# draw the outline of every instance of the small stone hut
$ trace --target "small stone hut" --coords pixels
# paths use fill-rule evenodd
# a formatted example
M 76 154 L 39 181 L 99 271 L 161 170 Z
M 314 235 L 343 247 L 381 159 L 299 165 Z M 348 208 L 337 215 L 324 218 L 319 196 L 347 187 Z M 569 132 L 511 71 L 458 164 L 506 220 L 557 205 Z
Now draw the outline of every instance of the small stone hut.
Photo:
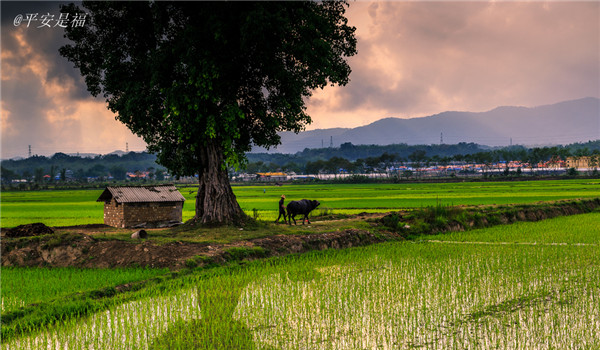
M 104 224 L 115 227 L 132 227 L 143 223 L 154 224 L 166 223 L 174 221 L 181 222 L 183 205 L 185 199 L 174 185 L 158 185 L 154 186 L 110 186 L 106 188 L 97 200 L 99 202 L 104 202 Z

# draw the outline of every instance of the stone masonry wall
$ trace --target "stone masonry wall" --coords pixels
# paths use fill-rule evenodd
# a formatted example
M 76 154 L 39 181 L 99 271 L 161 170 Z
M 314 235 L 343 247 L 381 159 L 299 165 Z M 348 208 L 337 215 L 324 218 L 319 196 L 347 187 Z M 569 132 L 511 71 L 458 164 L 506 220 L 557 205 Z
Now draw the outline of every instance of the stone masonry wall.
M 155 203 L 124 203 L 123 208 L 124 227 L 130 227 L 141 223 L 145 223 L 169 221 L 182 221 L 182 214 L 183 202 L 157 202 Z
M 123 213 L 124 205 L 116 203 L 117 202 L 113 199 L 109 202 L 105 202 L 104 207 L 104 224 L 115 227 L 124 227 L 123 222 Z

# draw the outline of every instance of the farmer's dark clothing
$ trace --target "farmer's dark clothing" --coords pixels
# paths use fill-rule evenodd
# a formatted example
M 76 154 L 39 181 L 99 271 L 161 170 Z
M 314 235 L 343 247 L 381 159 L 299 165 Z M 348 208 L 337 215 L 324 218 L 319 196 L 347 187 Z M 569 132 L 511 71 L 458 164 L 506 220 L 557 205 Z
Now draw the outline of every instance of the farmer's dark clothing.
M 283 215 L 284 223 L 286 223 L 286 211 L 284 203 L 285 199 L 283 198 L 281 198 L 279 202 L 279 215 L 275 222 L 278 222 L 282 215 Z

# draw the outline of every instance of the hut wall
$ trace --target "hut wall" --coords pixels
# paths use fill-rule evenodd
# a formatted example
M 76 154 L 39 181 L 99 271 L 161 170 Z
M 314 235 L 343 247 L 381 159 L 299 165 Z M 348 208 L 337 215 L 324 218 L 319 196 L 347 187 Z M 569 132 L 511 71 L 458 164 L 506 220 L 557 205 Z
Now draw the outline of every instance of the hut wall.
M 124 222 L 122 227 L 130 227 L 142 223 L 146 223 L 170 221 L 176 220 L 177 221 L 182 221 L 182 216 L 183 202 L 151 202 L 147 203 L 125 203 L 121 206 L 124 208 L 123 214 Z
M 105 202 L 104 207 L 104 224 L 115 227 L 124 227 L 124 208 L 123 204 L 118 203 L 113 199 L 109 202 Z

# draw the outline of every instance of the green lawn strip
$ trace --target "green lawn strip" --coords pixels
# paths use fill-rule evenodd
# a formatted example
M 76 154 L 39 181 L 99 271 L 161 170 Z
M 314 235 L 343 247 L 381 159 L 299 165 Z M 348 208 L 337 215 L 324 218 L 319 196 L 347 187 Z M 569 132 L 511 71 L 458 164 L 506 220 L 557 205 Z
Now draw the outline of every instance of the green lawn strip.
M 61 226 L 103 223 L 102 204 L 95 202 L 102 190 L 54 190 L 50 191 L 8 191 L 2 193 L 1 210 L 1 227 L 13 227 L 22 224 L 42 222 L 49 226 Z

